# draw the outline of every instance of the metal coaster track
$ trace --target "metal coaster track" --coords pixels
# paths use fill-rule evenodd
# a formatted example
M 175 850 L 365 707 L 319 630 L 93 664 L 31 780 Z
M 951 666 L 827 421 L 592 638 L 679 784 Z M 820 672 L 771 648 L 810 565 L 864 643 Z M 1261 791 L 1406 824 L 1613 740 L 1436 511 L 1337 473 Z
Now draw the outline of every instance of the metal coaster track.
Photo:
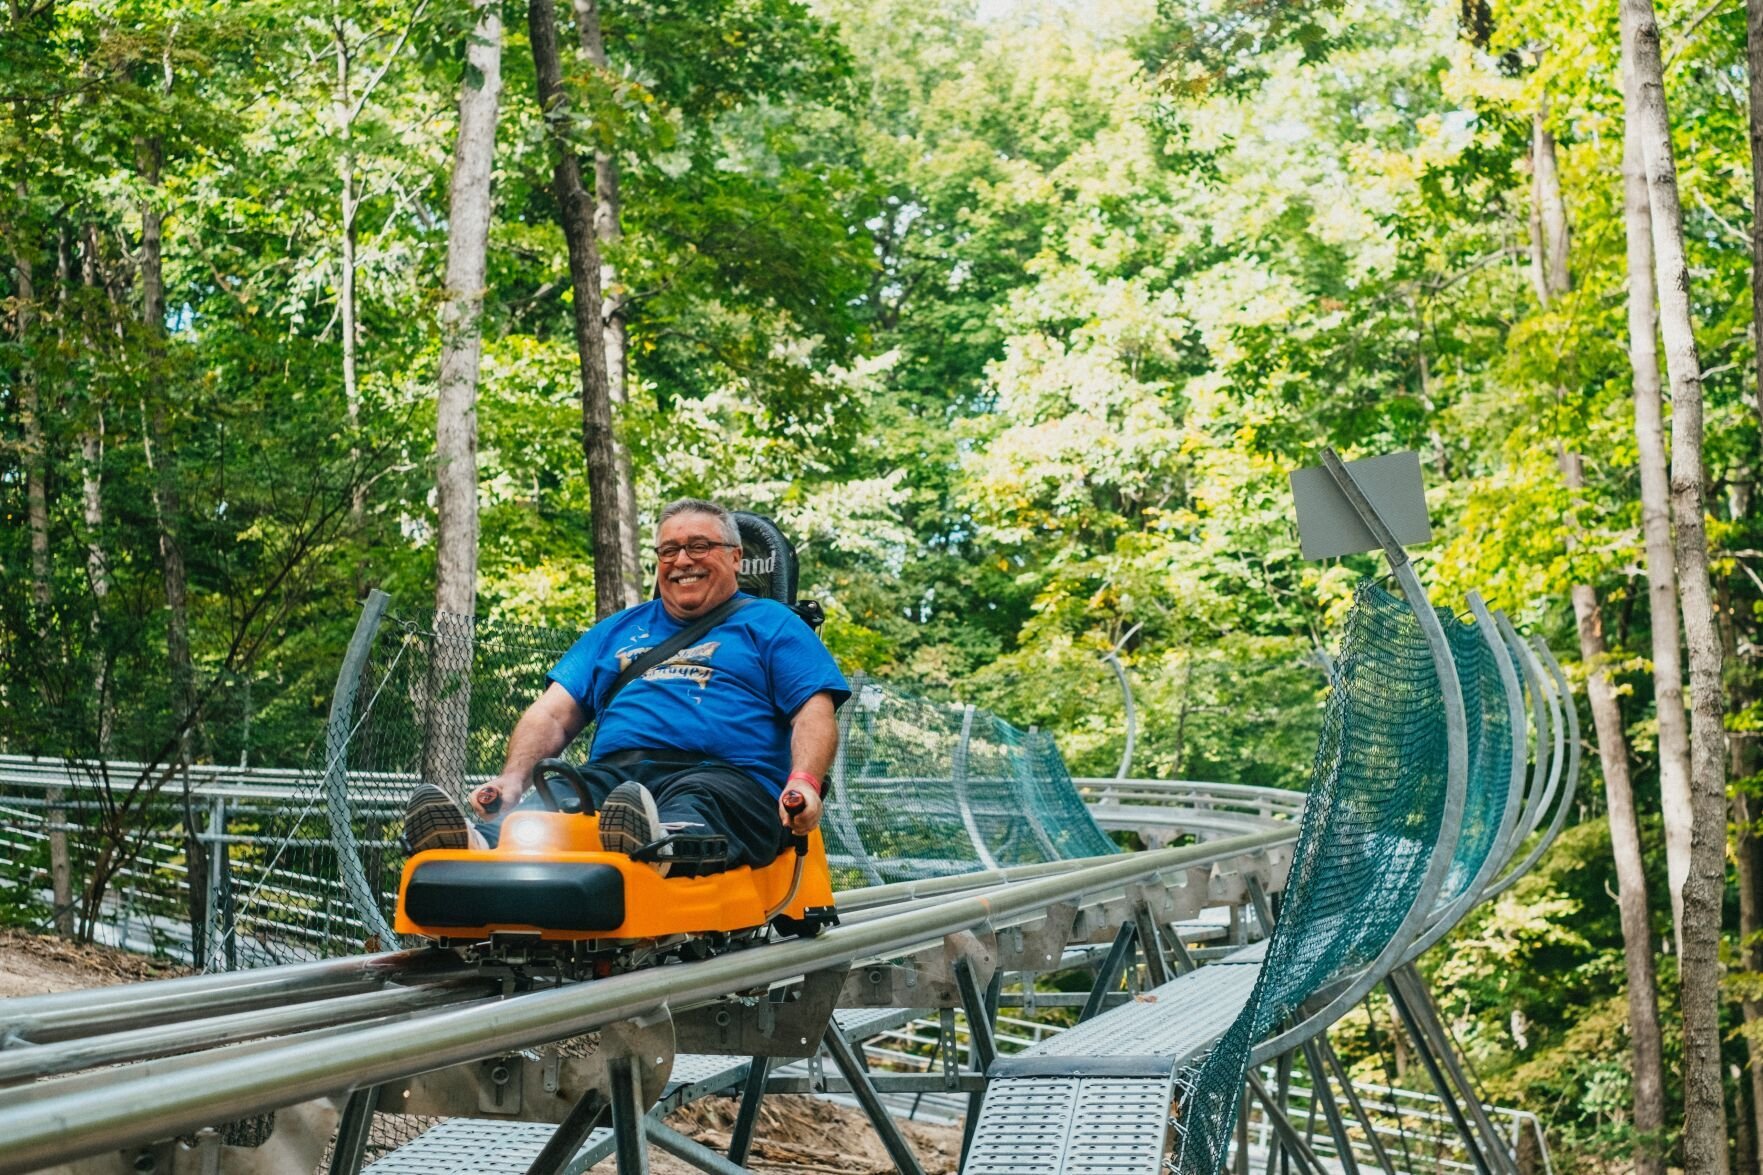
M 57 1053 L 65 1065 L 101 1056 L 108 1065 L 131 1049 L 147 1057 L 167 1042 L 139 1034 L 177 1020 L 183 1033 L 217 1042 L 216 1046 L 170 1059 L 142 1060 L 93 1075 L 58 1077 L 0 1092 L 0 1173 L 33 1171 L 45 1165 L 187 1134 L 211 1125 L 580 1035 L 618 1023 L 671 1018 L 708 1001 L 821 973 L 841 975 L 859 961 L 896 957 L 964 932 L 989 932 L 1031 921 L 1056 906 L 1123 899 L 1127 886 L 1182 888 L 1195 882 L 1191 871 L 1265 853 L 1296 840 L 1295 826 L 1153 852 L 851 891 L 846 922 L 814 939 L 779 942 L 696 962 L 676 964 L 511 996 L 414 1011 L 361 1000 L 364 992 L 415 979 L 415 1004 L 439 992 L 469 1000 L 471 988 L 441 952 L 411 952 L 138 985 L 134 988 L 7 1002 L 8 1033 L 24 1055 L 59 1041 L 82 1041 Z M 290 1021 L 309 1027 L 274 1039 L 225 1044 L 253 1031 L 290 1031 Z M 337 1004 L 351 1000 L 375 1019 L 351 1024 Z

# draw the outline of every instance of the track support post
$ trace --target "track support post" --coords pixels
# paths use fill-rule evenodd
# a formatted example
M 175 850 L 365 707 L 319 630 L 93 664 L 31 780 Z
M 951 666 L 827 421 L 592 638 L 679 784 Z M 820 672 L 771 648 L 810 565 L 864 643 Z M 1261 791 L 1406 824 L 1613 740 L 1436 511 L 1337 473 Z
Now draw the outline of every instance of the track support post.
M 528 1169 L 527 1175 L 559 1175 L 573 1156 L 585 1145 L 592 1133 L 603 1121 L 610 1107 L 610 1101 L 605 1092 L 591 1087 L 573 1106 Z
M 1165 957 L 1157 926 L 1148 907 L 1143 903 L 1137 903 L 1134 909 L 1133 918 L 1135 933 L 1140 945 L 1151 987 L 1160 987 L 1172 978 L 1171 970 Z
M 889 1114 L 863 1065 L 858 1060 L 851 1045 L 834 1024 L 829 1024 L 823 1036 L 825 1048 L 847 1080 L 851 1091 L 861 1105 L 901 1175 L 924 1175 L 922 1167 L 897 1124 Z
M 1320 1103 L 1329 1129 L 1335 1143 L 1340 1163 L 1346 1175 L 1359 1175 L 1360 1169 L 1353 1151 L 1352 1143 L 1334 1096 L 1319 1048 L 1314 1040 L 1304 1044 L 1306 1061 L 1310 1071 L 1312 1087 L 1312 1105 Z
M 1106 998 L 1120 982 L 1132 954 L 1137 935 L 1135 924 L 1130 920 L 1121 924 L 1114 941 L 1098 973 L 1093 987 L 1078 1019 L 1079 1023 L 1089 1020 L 1102 1011 L 1106 1003 Z
M 615 1137 L 615 1151 L 618 1175 L 648 1175 L 647 1146 L 648 1139 L 645 1127 L 645 1109 L 640 1074 L 631 1056 L 616 1058 L 610 1065 L 610 1099 Z
M 1392 998 L 1392 1002 L 1433 1082 L 1479 1175 L 1496 1175 L 1507 1170 L 1504 1166 L 1496 1167 L 1484 1151 L 1483 1143 L 1467 1117 L 1434 1049 L 1430 1036 L 1426 1033 L 1397 978 L 1398 972 L 1393 972 L 1386 981 L 1386 986 Z
M 1344 1064 L 1334 1050 L 1326 1032 L 1317 1037 L 1318 1048 L 1340 1087 L 1350 1107 L 1365 1133 L 1367 1141 L 1384 1175 L 1396 1175 L 1395 1167 L 1367 1111 L 1354 1086 Z
M 1294 1160 L 1294 1164 L 1308 1175 L 1328 1175 L 1311 1149 L 1288 1119 L 1279 1103 L 1268 1090 L 1257 1073 L 1251 1070 L 1246 1076 L 1249 1089 L 1261 1103 L 1277 1138 Z M 1270 1159 L 1274 1153 L 1270 1147 Z
M 379 1092 L 377 1085 L 355 1089 L 350 1095 L 340 1117 L 333 1145 L 329 1175 L 360 1175 Z
M 766 1056 L 754 1056 L 745 1081 L 738 1113 L 732 1129 L 727 1158 L 737 1166 L 745 1165 L 763 1098 L 771 1059 Z
M 1453 1082 L 1485 1146 L 1490 1163 L 1497 1172 L 1518 1175 L 1516 1163 L 1503 1138 L 1495 1127 L 1458 1061 L 1448 1035 L 1438 1016 L 1429 991 L 1411 962 L 1394 971 L 1389 978 L 1390 989 L 1402 988 L 1405 1005 L 1404 1020 L 1412 1016 L 1411 1033 L 1416 1023 L 1425 1035 L 1446 1077 Z

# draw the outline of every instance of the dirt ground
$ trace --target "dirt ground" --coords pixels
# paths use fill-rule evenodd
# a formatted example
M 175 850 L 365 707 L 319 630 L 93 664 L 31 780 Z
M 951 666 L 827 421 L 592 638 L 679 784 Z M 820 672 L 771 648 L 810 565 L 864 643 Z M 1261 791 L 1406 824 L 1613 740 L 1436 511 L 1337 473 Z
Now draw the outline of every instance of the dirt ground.
M 55 937 L 37 935 L 19 930 L 0 928 L 0 998 L 31 995 L 169 977 L 188 973 L 188 969 L 135 954 L 98 946 L 80 946 Z
M 764 1101 L 747 1168 L 762 1175 L 819 1172 L 831 1175 L 878 1175 L 895 1170 L 873 1128 L 859 1111 L 810 1097 L 777 1095 Z M 168 977 L 188 973 L 184 968 L 110 948 L 78 946 L 53 937 L 0 928 L 0 999 Z M 738 1105 L 733 1098 L 711 1098 L 677 1111 L 666 1119 L 675 1130 L 719 1151 L 727 1144 Z M 943 1175 L 957 1171 L 961 1132 L 958 1127 L 907 1122 L 902 1127 L 928 1175 Z M 702 1175 L 699 1170 L 652 1146 L 649 1163 L 655 1175 Z M 595 1175 L 608 1175 L 616 1170 L 610 1159 L 592 1169 Z

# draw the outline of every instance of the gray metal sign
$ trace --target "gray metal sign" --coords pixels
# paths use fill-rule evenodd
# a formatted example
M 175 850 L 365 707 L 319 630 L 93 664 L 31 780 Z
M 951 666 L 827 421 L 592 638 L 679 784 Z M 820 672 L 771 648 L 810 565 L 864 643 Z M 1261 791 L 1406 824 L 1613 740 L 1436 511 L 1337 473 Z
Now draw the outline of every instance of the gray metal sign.
M 1379 542 L 1326 467 L 1320 466 L 1293 471 L 1290 480 L 1296 505 L 1302 556 L 1313 561 L 1381 548 Z M 1432 535 L 1417 452 L 1410 450 L 1346 463 L 1344 467 L 1389 528 L 1396 540 L 1404 546 L 1430 542 Z

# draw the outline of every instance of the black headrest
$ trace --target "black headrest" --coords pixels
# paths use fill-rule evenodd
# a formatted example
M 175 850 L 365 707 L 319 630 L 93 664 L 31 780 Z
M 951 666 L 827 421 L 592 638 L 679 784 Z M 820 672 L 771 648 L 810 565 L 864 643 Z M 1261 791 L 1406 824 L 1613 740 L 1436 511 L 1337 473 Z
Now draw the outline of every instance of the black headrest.
M 798 564 L 794 546 L 770 518 L 750 512 L 732 511 L 742 539 L 742 557 L 738 578 L 740 588 L 756 596 L 775 600 L 790 607 L 812 628 L 818 630 L 824 620 L 824 612 L 817 600 L 797 600 Z
M 738 578 L 740 588 L 756 596 L 792 605 L 796 602 L 798 566 L 794 547 L 771 519 L 751 512 L 737 511 L 732 513 L 737 523 L 742 541 L 742 555 Z

